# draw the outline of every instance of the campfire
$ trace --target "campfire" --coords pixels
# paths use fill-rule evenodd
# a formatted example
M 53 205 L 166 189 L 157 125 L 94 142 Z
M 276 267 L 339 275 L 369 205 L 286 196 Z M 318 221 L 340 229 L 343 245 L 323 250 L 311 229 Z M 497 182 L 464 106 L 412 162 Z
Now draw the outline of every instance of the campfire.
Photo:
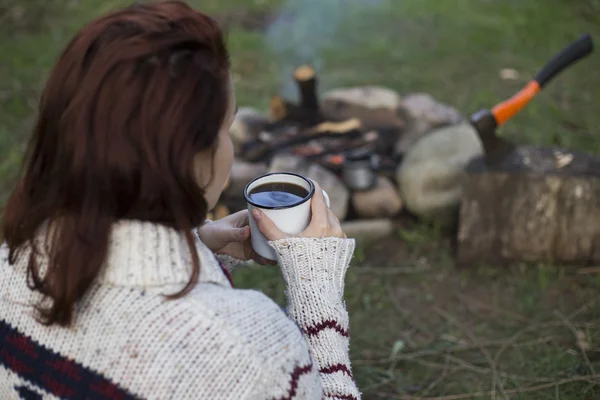
M 297 68 L 293 76 L 298 90 L 299 100 L 294 102 L 280 96 L 271 97 L 268 117 L 241 109 L 231 133 L 236 150 L 236 159 L 228 185 L 221 202 L 214 212 L 214 218 L 246 207 L 241 193 L 243 188 L 253 177 L 266 172 L 294 172 L 303 174 L 319 182 L 331 197 L 333 211 L 340 220 L 368 218 L 390 218 L 396 216 L 401 209 L 401 202 L 397 193 L 394 174 L 402 158 L 396 154 L 395 146 L 404 128 L 405 120 L 400 112 L 383 107 L 358 107 L 348 102 L 331 97 L 321 102 L 318 96 L 318 78 L 313 67 L 305 65 Z
M 351 110 L 344 110 L 344 104 L 338 104 L 338 110 L 334 107 L 322 108 L 317 95 L 317 79 L 314 69 L 308 65 L 297 68 L 294 76 L 301 100 L 296 104 L 278 96 L 272 97 L 270 105 L 270 120 L 255 139 L 244 144 L 239 155 L 240 159 L 252 162 L 268 162 L 276 155 L 286 153 L 301 157 L 308 161 L 317 163 L 337 173 L 341 172 L 342 168 L 356 157 L 355 153 L 360 154 L 361 161 L 371 155 L 376 168 L 385 165 L 393 171 L 398 162 L 393 156 L 393 146 L 399 133 L 397 125 L 385 126 L 377 115 L 366 115 L 359 117 L 345 117 L 351 114 Z

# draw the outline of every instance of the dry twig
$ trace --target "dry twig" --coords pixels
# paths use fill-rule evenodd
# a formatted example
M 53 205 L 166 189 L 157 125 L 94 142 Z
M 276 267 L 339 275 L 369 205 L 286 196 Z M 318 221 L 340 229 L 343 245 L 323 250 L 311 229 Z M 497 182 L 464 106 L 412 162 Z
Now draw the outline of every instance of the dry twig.
M 413 268 L 405 267 L 407 268 L 397 267 L 389 268 L 383 267 L 359 267 L 354 269 L 354 272 L 358 274 L 364 274 L 383 275 L 387 276 L 394 275 L 409 275 L 422 273 L 431 270 L 431 267 L 427 266 L 423 267 L 417 267 Z
M 600 273 L 600 266 L 595 266 L 591 267 L 580 268 L 577 270 L 577 274 L 582 275 L 591 274 Z
M 392 358 L 388 357 L 370 360 L 354 360 L 352 364 L 359 365 L 371 365 L 386 364 L 393 360 L 404 361 L 410 361 L 420 357 L 429 356 L 439 356 L 471 350 L 479 348 L 476 345 L 460 341 L 457 346 L 441 350 L 433 349 L 425 349 L 414 351 L 410 353 L 398 354 Z M 547 336 L 531 340 L 515 343 L 511 346 L 514 348 L 530 346 L 547 343 L 555 339 L 551 336 Z M 496 347 L 503 346 L 506 342 L 506 340 L 492 340 L 488 341 L 480 341 L 479 344 L 485 347 Z
M 587 381 L 590 379 L 596 379 L 600 378 L 600 373 L 599 375 L 577 376 L 579 377 L 566 378 L 558 381 L 521 388 L 509 389 L 505 391 L 506 395 L 525 393 L 537 391 L 553 387 L 554 386 L 560 386 L 565 384 L 583 381 Z M 467 393 L 452 395 L 433 397 L 418 397 L 407 395 L 401 395 L 398 399 L 405 400 L 458 400 L 469 399 L 477 397 L 493 396 L 492 390 L 487 392 L 481 392 Z
M 518 331 L 509 338 L 500 348 L 497 352 L 494 358 L 494 362 L 497 363 L 504 352 L 516 342 L 516 340 L 526 333 L 544 328 L 555 327 L 563 325 L 557 322 L 548 322 L 550 323 L 536 324 L 532 325 Z
M 571 320 L 578 316 L 580 314 L 584 312 L 589 308 L 593 306 L 598 301 L 596 300 L 598 299 L 594 298 L 580 307 L 580 308 L 570 315 L 569 316 L 569 320 Z
M 588 357 L 585 347 L 579 338 L 579 334 L 577 330 L 573 325 L 570 320 L 559 311 L 555 310 L 554 314 L 560 319 L 567 328 L 571 331 L 574 336 L 577 346 L 581 353 L 583 358 L 592 374 L 596 374 L 595 370 L 593 366 Z
M 436 306 L 434 308 L 438 314 L 439 314 L 449 322 L 462 330 L 464 334 L 468 337 L 484 356 L 488 362 L 490 366 L 492 374 L 492 385 L 491 394 L 492 400 L 495 400 L 496 396 L 495 388 L 497 387 L 505 398 L 508 397 L 501 382 L 498 378 L 497 366 L 488 350 L 480 344 L 478 338 L 467 328 L 446 311 Z
M 458 293 L 457 295 L 462 301 L 474 303 L 481 308 L 494 312 L 500 313 L 517 320 L 523 322 L 527 322 L 528 320 L 527 318 L 515 312 L 510 311 L 495 307 L 492 306 L 480 300 L 462 293 Z
M 399 302 L 390 283 L 387 283 L 386 286 L 390 300 L 394 309 L 401 315 L 403 319 L 409 323 L 412 327 L 428 337 L 434 336 L 424 325 L 414 320 L 414 318 L 411 318 L 411 314 L 406 311 Z
M 497 365 L 500 358 L 505 351 L 512 345 L 523 335 L 527 333 L 545 328 L 556 327 L 563 326 L 563 322 L 559 321 L 552 321 L 544 323 L 534 324 L 524 328 L 512 335 L 497 352 L 494 358 L 494 361 Z M 568 317 L 572 319 L 578 315 L 582 313 L 594 304 L 595 304 L 596 300 L 594 299 L 587 303 L 582 306 Z
M 430 384 L 425 389 L 422 393 L 423 396 L 425 396 L 445 379 L 448 374 L 449 366 L 449 361 L 448 357 L 446 357 L 444 365 L 444 367 L 440 376 L 434 381 Z
M 448 359 L 460 365 L 465 369 L 480 374 L 485 374 L 493 372 L 490 368 L 485 368 L 479 367 L 467 362 L 460 358 L 448 354 Z M 546 382 L 550 382 L 554 379 L 549 378 L 537 377 L 524 377 L 519 375 L 513 374 L 497 371 L 498 376 L 509 379 L 524 381 L 543 383 Z

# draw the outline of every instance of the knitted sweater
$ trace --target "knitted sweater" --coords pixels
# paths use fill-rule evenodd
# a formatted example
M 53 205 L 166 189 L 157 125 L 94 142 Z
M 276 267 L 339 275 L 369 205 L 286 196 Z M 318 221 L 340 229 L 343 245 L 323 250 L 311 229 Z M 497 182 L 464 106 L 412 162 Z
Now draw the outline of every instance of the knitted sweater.
M 209 249 L 198 239 L 196 244 L 201 266 L 199 282 L 189 294 L 180 299 L 168 300 L 162 295 L 175 293 L 185 285 L 190 275 L 191 255 L 181 232 L 160 225 L 137 221 L 122 221 L 114 225 L 105 265 L 95 283 L 76 307 L 75 320 L 72 327 L 44 326 L 36 322 L 32 305 L 40 299 L 39 294 L 29 289 L 26 282 L 27 253 L 11 266 L 7 260 L 8 250 L 4 244 L 0 249 L 0 399 L 177 399 L 261 399 L 360 399 L 360 394 L 352 378 L 349 357 L 348 315 L 343 302 L 344 279 L 354 248 L 354 240 L 331 238 L 318 239 L 296 238 L 272 242 L 287 286 L 288 307 L 286 312 L 259 291 L 234 289 L 223 266 Z M 43 267 L 45 256 L 42 251 L 38 258 Z M 38 238 L 42 244 L 44 234 L 40 233 Z

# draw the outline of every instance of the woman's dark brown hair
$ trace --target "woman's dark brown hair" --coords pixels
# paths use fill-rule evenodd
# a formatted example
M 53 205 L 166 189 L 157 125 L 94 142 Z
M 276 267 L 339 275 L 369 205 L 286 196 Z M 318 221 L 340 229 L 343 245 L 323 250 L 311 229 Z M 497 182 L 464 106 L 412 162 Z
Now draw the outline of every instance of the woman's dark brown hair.
M 134 219 L 160 223 L 184 232 L 192 254 L 193 271 L 189 282 L 177 296 L 185 295 L 197 282 L 200 267 L 191 230 L 205 220 L 207 205 L 193 169 L 195 155 L 204 150 L 214 153 L 218 134 L 228 108 L 229 58 L 222 34 L 216 22 L 179 1 L 167 1 L 149 5 L 134 5 L 91 22 L 74 37 L 62 54 L 50 76 L 40 102 L 39 114 L 28 149 L 22 176 L 4 211 L 3 231 L 10 250 L 9 259 L 13 264 L 25 248 L 31 248 L 28 265 L 29 286 L 51 301 L 47 307 L 38 305 L 42 323 L 68 325 L 72 322 L 74 306 L 90 287 L 105 261 L 112 223 L 120 219 Z M 46 223 L 53 228 L 48 250 L 49 258 L 47 270 L 36 263 L 34 255 L 39 253 L 35 232 Z

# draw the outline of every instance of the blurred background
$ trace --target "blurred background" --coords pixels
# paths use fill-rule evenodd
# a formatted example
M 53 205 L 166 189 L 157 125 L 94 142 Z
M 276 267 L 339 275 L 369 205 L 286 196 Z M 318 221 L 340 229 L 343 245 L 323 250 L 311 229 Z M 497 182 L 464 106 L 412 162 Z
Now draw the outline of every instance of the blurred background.
M 351 355 L 354 373 L 365 399 L 599 399 L 600 345 L 599 277 L 594 273 L 577 273 L 573 268 L 556 265 L 519 263 L 506 267 L 487 265 L 464 269 L 454 266 L 449 238 L 432 225 L 409 221 L 381 240 L 361 240 L 347 278 L 346 299 L 351 318 Z M 467 115 L 512 96 L 559 50 L 586 31 L 600 41 L 600 0 L 189 0 L 190 4 L 220 20 L 227 30 L 239 105 L 266 110 L 273 95 L 296 96 L 292 73 L 296 66 L 308 62 L 316 67 L 320 91 L 359 85 L 378 85 L 405 94 L 423 92 Z M 48 71 L 74 32 L 91 18 L 133 2 L 127 0 L 0 0 L 0 203 L 5 201 L 17 176 L 24 147 L 35 116 L 37 102 Z M 600 155 L 600 52 L 562 73 L 527 107 L 501 130 L 502 135 L 517 143 L 556 145 Z M 259 289 L 284 305 L 284 285 L 276 268 L 249 266 L 233 275 L 238 287 Z

